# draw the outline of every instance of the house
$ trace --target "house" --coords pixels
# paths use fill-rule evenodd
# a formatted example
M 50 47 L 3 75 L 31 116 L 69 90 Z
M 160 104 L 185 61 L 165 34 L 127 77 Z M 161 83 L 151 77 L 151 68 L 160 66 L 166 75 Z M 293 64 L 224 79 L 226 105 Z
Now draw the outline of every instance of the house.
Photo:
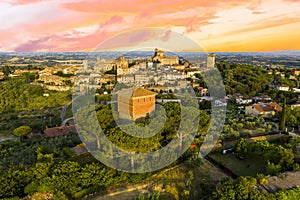
M 243 98 L 243 95 L 239 93 L 234 93 L 236 94 L 231 95 L 231 98 L 236 98 L 234 99 Z
M 297 103 L 291 105 L 291 110 L 295 109 L 300 107 L 300 101 L 295 102 Z
M 282 111 L 282 107 L 275 102 L 270 102 L 272 103 L 259 103 L 248 106 L 246 106 L 245 110 L 245 114 L 250 115 L 258 116 L 260 115 L 264 116 L 275 115 L 276 112 L 278 111 Z
M 103 76 L 102 74 L 100 81 L 100 85 L 104 84 L 102 83 L 107 83 L 108 81 L 112 82 L 116 80 L 116 75 L 108 74 L 104 74 Z
M 252 99 L 259 101 L 272 101 L 272 98 L 267 95 L 258 95 L 260 96 L 256 96 Z
M 117 92 L 118 100 L 118 107 L 119 117 L 125 119 L 130 119 L 135 120 L 139 118 L 146 117 L 147 115 L 155 110 L 155 97 L 156 93 L 145 89 L 141 87 L 137 87 L 133 88 L 125 89 Z
M 300 75 L 300 70 L 299 69 L 297 70 L 298 69 L 293 69 L 292 72 L 292 74 L 296 76 Z
M 208 93 L 208 89 L 206 88 L 201 87 L 197 87 L 198 93 L 200 96 L 206 96 Z
M 247 104 L 252 103 L 253 99 L 250 97 L 244 97 L 236 99 L 236 103 L 241 104 Z
M 77 131 L 75 125 L 70 125 L 72 126 L 61 126 L 50 128 L 46 128 L 44 131 L 44 137 L 47 138 L 51 138 L 65 135 L 69 133 L 77 133 Z
M 127 84 L 136 82 L 135 81 L 135 79 L 134 74 L 126 74 L 121 77 L 121 82 Z
M 51 138 L 55 137 L 62 136 L 66 135 L 70 133 L 77 133 L 77 131 L 74 124 L 70 126 L 62 126 L 50 128 L 46 128 L 44 131 L 44 134 L 38 134 L 30 133 L 28 136 L 32 138 Z
M 192 68 L 188 68 L 190 69 L 185 69 L 184 73 L 185 77 L 188 77 L 186 78 L 191 77 L 192 77 L 196 74 L 200 74 L 201 73 L 198 69 Z
M 281 91 L 289 91 L 289 86 L 282 84 L 281 85 L 277 85 L 277 87 L 276 88 Z
M 300 92 L 300 89 L 296 88 L 293 88 L 292 91 L 295 92 Z

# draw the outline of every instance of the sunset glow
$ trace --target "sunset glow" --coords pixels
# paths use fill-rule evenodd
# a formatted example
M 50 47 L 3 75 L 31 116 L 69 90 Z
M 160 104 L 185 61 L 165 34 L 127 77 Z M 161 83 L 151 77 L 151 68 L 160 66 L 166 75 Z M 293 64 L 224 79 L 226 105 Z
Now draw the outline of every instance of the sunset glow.
M 221 0 L 162 0 L 67 0 L 63 1 L 53 0 L 44 1 L 34 0 L 26 0 L 7 1 L 0 1 L 0 52 L 10 51 L 23 52 L 60 51 L 91 51 L 100 43 L 118 34 L 140 28 L 152 27 L 165 29 L 167 34 L 169 30 L 177 32 L 191 38 L 207 51 L 265 51 L 288 50 L 300 50 L 300 0 L 294 0 Z M 140 37 L 135 42 L 142 42 Z M 192 51 L 188 46 L 183 48 Z

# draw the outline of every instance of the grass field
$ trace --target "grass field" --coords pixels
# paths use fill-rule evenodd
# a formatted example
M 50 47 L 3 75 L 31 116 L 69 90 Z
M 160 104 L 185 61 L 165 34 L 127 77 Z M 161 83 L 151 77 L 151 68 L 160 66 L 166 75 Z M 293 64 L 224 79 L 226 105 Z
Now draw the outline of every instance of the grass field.
M 253 153 L 248 155 L 244 160 L 241 160 L 231 153 L 226 154 L 216 153 L 214 154 L 210 154 L 209 156 L 219 163 L 223 165 L 234 172 L 236 174 L 240 176 L 255 176 L 259 173 L 262 173 L 265 165 L 264 161 L 262 156 Z

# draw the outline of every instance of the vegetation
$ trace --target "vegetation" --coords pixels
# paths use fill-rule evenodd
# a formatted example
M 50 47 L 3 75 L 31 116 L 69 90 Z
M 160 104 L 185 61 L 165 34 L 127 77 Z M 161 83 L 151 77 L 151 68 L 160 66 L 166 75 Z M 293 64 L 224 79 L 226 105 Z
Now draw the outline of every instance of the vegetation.
M 138 197 L 131 200 L 159 200 L 160 198 L 160 193 L 155 193 L 153 194 L 149 194 L 145 196 L 146 195 L 141 195 Z
M 281 115 L 282 114 L 279 126 L 279 128 L 282 132 L 285 131 L 285 127 L 287 115 L 286 117 L 287 114 L 286 111 L 287 113 L 286 108 L 286 99 L 284 99 L 284 102 L 282 111 Z
M 291 138 L 286 141 L 281 139 L 272 141 L 261 141 L 249 143 L 246 139 L 241 138 L 236 144 L 234 149 L 235 151 L 235 155 L 230 154 L 222 155 L 216 152 L 210 155 L 215 160 L 239 175 L 249 175 L 254 176 L 259 173 L 263 173 L 267 175 L 277 175 L 282 172 L 293 170 L 298 170 L 299 166 L 299 153 L 296 147 L 300 144 L 300 140 L 297 138 Z
M 37 150 L 42 153 L 53 154 L 55 159 L 60 159 L 65 158 L 65 153 L 64 155 L 63 149 L 69 147 L 73 147 L 82 142 L 77 135 L 66 135 L 68 136 L 54 138 L 50 139 L 29 138 L 24 140 L 24 142 L 21 142 L 18 140 L 11 142 L 8 141 L 0 144 L 0 169 L 7 169 L 13 167 L 22 166 L 29 167 L 33 165 L 37 161 L 36 154 Z
M 29 111 L 14 112 L 8 113 L 2 113 L 0 116 L 0 139 L 5 138 L 9 138 L 13 136 L 12 134 L 14 129 L 18 128 L 20 126 L 28 126 L 32 128 L 32 132 L 35 133 L 43 133 L 43 130 L 47 127 L 45 126 L 51 127 L 55 126 L 60 125 L 61 121 L 60 116 L 61 108 L 50 108 L 52 109 L 48 109 Z
M 295 188 L 288 190 L 280 190 L 274 193 L 261 192 L 259 191 L 257 186 L 258 182 L 256 178 L 250 177 L 239 177 L 237 180 L 233 181 L 226 181 L 219 187 L 216 190 L 213 194 L 214 195 L 214 199 L 221 200 L 245 200 L 249 199 L 256 200 L 264 200 L 291 199 L 299 199 L 300 197 L 300 188 Z
M 70 101 L 70 92 L 59 92 L 49 91 L 33 83 L 38 77 L 38 73 L 25 73 L 19 77 L 8 78 L 12 72 L 9 67 L 3 67 L 4 80 L 0 82 L 0 134 L 12 133 L 22 139 L 11 142 L 0 143 L 0 198 L 20 198 L 25 197 L 33 199 L 78 199 L 95 192 L 104 191 L 109 187 L 118 184 L 137 183 L 147 180 L 163 181 L 162 189 L 176 199 L 206 199 L 212 195 L 216 199 L 299 199 L 299 188 L 269 194 L 257 191 L 257 187 L 267 183 L 267 175 L 276 175 L 282 172 L 293 170 L 299 170 L 300 156 L 297 147 L 300 143 L 299 139 L 285 137 L 276 141 L 262 141 L 250 143 L 247 139 L 240 138 L 235 145 L 235 154 L 211 154 L 213 158 L 239 175 L 250 175 L 254 177 L 240 177 L 234 181 L 226 181 L 213 192 L 217 181 L 212 181 L 208 174 L 212 167 L 203 168 L 203 162 L 198 159 L 200 147 L 203 141 L 210 123 L 214 123 L 208 115 L 211 111 L 209 102 L 205 101 L 199 105 L 203 110 L 197 110 L 200 119 L 196 136 L 191 147 L 171 167 L 184 162 L 184 167 L 177 171 L 167 171 L 152 177 L 152 173 L 136 174 L 123 173 L 107 167 L 92 158 L 90 154 L 77 155 L 70 149 L 81 143 L 80 138 L 74 134 L 50 139 L 32 138 L 23 137 L 32 132 L 41 134 L 46 126 L 54 126 L 60 123 L 59 114 L 61 109 L 48 109 L 61 106 Z M 267 73 L 263 68 L 246 65 L 229 64 L 222 62 L 217 64 L 225 83 L 227 94 L 239 93 L 251 96 L 264 93 L 283 104 L 283 112 L 274 116 L 280 120 L 280 125 L 267 118 L 244 115 L 241 110 L 234 102 L 230 102 L 226 122 L 221 137 L 224 141 L 228 138 L 238 138 L 270 133 L 279 129 L 283 131 L 285 126 L 296 127 L 300 122 L 300 114 L 299 109 L 292 110 L 286 105 L 295 102 L 298 97 L 294 93 L 279 91 L 269 87 L 270 83 L 294 85 L 294 83 L 289 83 L 287 78 Z M 154 151 L 168 144 L 177 136 L 181 121 L 183 110 L 178 103 L 160 103 L 166 112 L 166 122 L 161 130 L 153 136 L 148 138 L 140 138 L 131 136 L 116 125 L 111 105 L 98 105 L 80 116 L 87 120 L 93 120 L 90 113 L 96 110 L 97 119 L 108 138 L 119 147 L 127 151 L 142 152 Z M 147 127 L 153 119 L 147 117 L 136 122 L 143 129 L 134 129 L 129 125 L 125 125 L 135 134 L 140 134 L 141 130 L 146 134 L 151 132 L 151 127 Z M 85 142 L 96 144 L 96 148 L 101 148 L 99 136 L 94 132 L 86 138 Z M 96 103 L 104 104 L 111 99 L 111 95 L 95 95 Z M 135 199 L 160 199 L 165 195 L 158 193 L 142 196 Z M 166 94 L 161 90 L 157 97 L 164 99 L 177 99 L 172 93 Z M 212 134 L 206 140 L 210 141 L 219 137 L 218 131 L 211 127 Z M 191 119 L 185 122 L 186 133 L 195 125 Z M 105 91 L 111 92 L 105 87 L 112 82 L 108 82 L 95 92 L 101 94 Z M 55 75 L 62 77 L 70 77 L 74 74 L 68 74 L 58 71 Z M 200 86 L 206 87 L 206 83 L 201 76 L 197 75 Z M 116 74 L 116 70 L 110 70 L 106 74 Z M 158 115 L 158 125 L 164 121 Z M 71 86 L 72 82 L 68 80 L 64 83 Z M 48 93 L 50 97 L 44 97 L 43 93 Z
M 269 82 L 273 81 L 273 76 L 266 73 L 266 71 L 259 67 L 255 67 L 247 65 L 227 64 L 229 63 L 223 62 L 219 62 L 221 63 L 217 63 L 217 67 L 221 72 L 222 77 L 225 85 L 226 85 L 225 89 L 227 94 L 241 93 L 241 94 L 253 96 L 257 94 L 257 93 L 261 93 L 265 91 L 269 86 Z
M 181 109 L 179 103 L 164 103 L 163 106 L 166 111 L 167 119 L 165 125 L 161 124 L 163 121 L 159 114 L 154 125 L 159 127 L 162 126 L 163 128 L 157 133 L 153 137 L 145 138 L 134 137 L 126 133 L 118 126 L 114 122 L 112 111 L 109 105 L 101 105 L 96 107 L 96 111 L 97 117 L 101 127 L 108 138 L 115 144 L 126 151 L 147 152 L 151 151 L 156 150 L 167 144 L 174 138 L 178 131 L 180 125 L 181 113 Z M 209 124 L 209 117 L 206 112 L 198 110 L 194 112 L 198 112 L 200 117 L 199 124 L 199 130 L 198 135 L 204 137 Z M 88 127 L 84 124 L 82 124 L 83 130 L 93 128 L 90 132 L 92 134 L 85 134 L 85 142 L 91 143 L 95 143 L 96 141 L 100 141 L 97 127 Z M 142 127 L 146 127 L 142 129 L 144 134 L 151 133 L 153 128 L 145 126 L 151 122 L 151 118 L 147 118 L 136 123 Z M 93 115 L 89 114 L 95 110 L 92 108 L 77 115 L 78 119 L 86 119 L 89 121 L 93 121 L 92 116 Z M 141 129 L 136 129 L 130 125 L 123 125 L 127 130 L 131 130 L 133 134 L 139 134 Z M 100 149 L 100 144 L 99 142 L 95 145 Z M 199 140 L 197 144 L 203 141 Z M 81 124 L 78 125 L 81 127 Z
M 52 75 L 54 75 L 62 77 L 67 78 L 74 76 L 74 74 L 68 73 L 66 74 L 62 71 L 57 71 L 57 72 Z
M 30 84 L 31 76 L 30 74 L 25 74 L 19 77 L 14 77 L 10 79 L 0 83 L 0 112 L 4 113 L 11 112 L 24 111 L 41 110 L 41 109 L 57 107 L 66 104 L 70 99 L 70 92 L 59 92 L 49 91 L 38 85 Z M 50 97 L 44 97 L 43 94 L 48 93 Z
M 32 132 L 32 131 L 31 127 L 27 126 L 21 126 L 17 128 L 13 131 L 13 134 L 18 137 L 21 137 L 21 141 L 22 139 L 22 138 Z
M 106 71 L 105 74 L 109 74 L 116 75 L 117 74 L 117 70 L 113 69 L 112 70 Z

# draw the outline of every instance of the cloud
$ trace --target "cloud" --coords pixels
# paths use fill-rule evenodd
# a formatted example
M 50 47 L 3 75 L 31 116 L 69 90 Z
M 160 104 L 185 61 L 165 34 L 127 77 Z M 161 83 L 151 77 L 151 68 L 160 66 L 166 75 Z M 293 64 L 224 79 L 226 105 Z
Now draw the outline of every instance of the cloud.
M 168 40 L 170 37 L 172 32 L 170 31 L 172 30 L 167 30 L 165 33 L 165 34 L 162 38 L 163 41 L 168 41 Z
M 45 2 L 45 0 L 44 1 L 42 0 L 17 0 L 9 2 L 13 5 L 24 5 L 38 3 Z
M 255 15 L 257 15 L 267 13 L 264 11 L 252 11 L 251 13 Z
M 243 33 L 249 33 L 254 31 L 260 31 L 264 29 L 267 29 L 280 26 L 289 24 L 299 22 L 299 19 L 296 15 L 295 17 L 287 18 L 277 18 L 273 17 L 270 19 L 262 21 L 256 22 L 251 23 L 253 24 L 248 24 L 248 26 L 244 28 L 239 29 L 227 32 L 226 34 L 231 35 L 237 35 Z
M 51 40 L 55 38 L 52 36 L 46 36 L 48 37 L 43 37 L 39 39 L 29 41 L 22 45 L 21 45 L 15 49 L 13 49 L 17 52 L 25 52 L 38 51 L 42 50 L 47 49 L 47 51 L 55 50 L 54 49 L 53 43 L 51 46 Z
M 211 46 L 216 46 L 215 41 L 225 41 L 229 36 L 234 35 L 237 41 L 242 36 L 252 37 L 255 32 L 267 30 L 265 34 L 269 34 L 268 29 L 276 28 L 278 37 L 291 31 L 280 27 L 289 24 L 296 26 L 297 18 L 299 18 L 300 1 L 290 0 L 268 0 L 264 1 L 258 0 L 213 0 L 209 1 L 201 0 L 119 0 L 68 0 L 64 1 L 52 0 L 47 1 L 29 0 L 17 0 L 6 3 L 0 3 L 0 19 L 1 23 L 0 40 L 1 46 L 7 50 L 26 51 L 42 51 L 47 50 L 52 51 L 77 51 L 94 48 L 100 42 L 104 41 L 113 36 L 127 31 L 150 27 L 165 29 L 164 34 L 158 36 L 152 32 L 137 32 L 133 37 L 123 38 L 126 42 L 118 41 L 123 45 L 130 43 L 141 42 L 152 37 L 158 37 L 162 40 L 167 40 L 171 37 L 170 32 L 174 30 L 200 42 L 205 40 L 209 41 Z M 258 40 L 264 37 L 256 36 Z M 295 40 L 294 35 L 290 40 Z M 235 38 L 230 38 L 231 42 Z

